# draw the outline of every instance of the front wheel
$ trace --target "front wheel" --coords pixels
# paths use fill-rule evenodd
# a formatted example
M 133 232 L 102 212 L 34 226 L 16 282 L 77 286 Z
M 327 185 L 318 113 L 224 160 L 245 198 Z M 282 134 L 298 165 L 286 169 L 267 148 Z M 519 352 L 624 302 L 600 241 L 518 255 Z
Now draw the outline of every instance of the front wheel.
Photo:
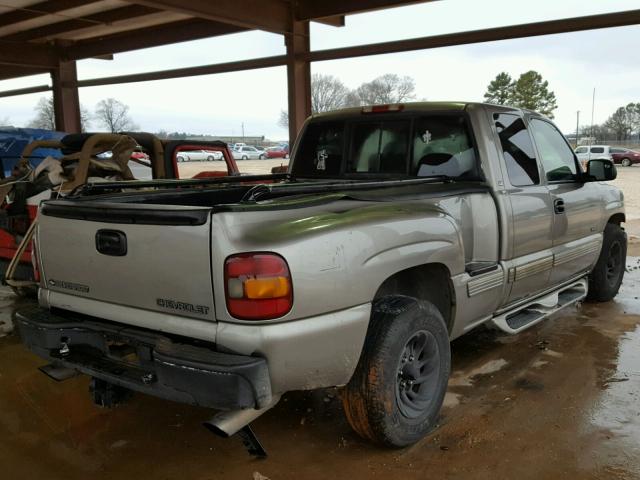
M 403 447 L 417 442 L 436 426 L 439 414 L 447 387 L 451 361 L 448 332 L 441 314 L 435 306 L 428 302 L 405 296 L 383 297 L 374 303 L 369 327 L 360 359 L 353 376 L 342 394 L 344 411 L 351 426 L 359 435 L 376 443 L 391 447 Z
M 242 160 L 248 160 L 248 156 L 244 155 L 242 156 Z
M 589 277 L 589 288 L 586 300 L 593 302 L 604 302 L 609 301 L 615 297 L 619 289 L 622 282 L 625 270 L 627 246 L 627 239 L 625 231 L 618 224 L 608 223 L 605 228 L 602 247 L 598 260 L 594 268 Z
M 211 162 L 215 160 L 216 159 L 212 156 L 208 156 L 207 159 L 207 161 Z
M 621 161 L 621 165 L 624 167 L 630 167 L 631 165 L 631 160 L 628 158 L 623 158 Z
M 287 155 L 286 153 L 283 158 L 286 159 L 290 158 L 289 157 L 288 153 Z
M 262 160 L 266 159 L 265 158 L 265 156 L 266 155 L 263 154 L 259 155 L 259 159 Z

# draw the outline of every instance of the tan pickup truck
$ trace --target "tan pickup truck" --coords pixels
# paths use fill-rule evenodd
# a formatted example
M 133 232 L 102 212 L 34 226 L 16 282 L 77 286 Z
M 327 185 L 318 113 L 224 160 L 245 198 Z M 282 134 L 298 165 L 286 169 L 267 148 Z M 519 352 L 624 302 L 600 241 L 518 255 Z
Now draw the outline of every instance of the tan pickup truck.
M 98 403 L 109 403 L 122 388 L 222 410 L 207 423 L 212 430 L 225 435 L 248 431 L 244 426 L 275 404 L 287 391 L 340 386 L 347 419 L 359 434 L 377 443 L 397 447 L 415 443 L 436 426 L 450 371 L 450 340 L 486 322 L 512 334 L 532 326 L 562 308 L 582 300 L 609 301 L 616 295 L 623 277 L 626 249 L 622 192 L 603 181 L 615 178 L 615 167 L 609 160 L 593 160 L 583 172 L 570 146 L 552 122 L 534 112 L 474 103 L 420 103 L 357 108 L 314 116 L 307 121 L 292 152 L 288 174 L 174 181 L 92 184 L 62 201 L 45 201 L 40 210 L 35 242 L 40 275 L 39 306 L 17 312 L 16 321 L 26 346 L 49 361 L 52 374 L 75 370 L 94 377 L 93 391 Z

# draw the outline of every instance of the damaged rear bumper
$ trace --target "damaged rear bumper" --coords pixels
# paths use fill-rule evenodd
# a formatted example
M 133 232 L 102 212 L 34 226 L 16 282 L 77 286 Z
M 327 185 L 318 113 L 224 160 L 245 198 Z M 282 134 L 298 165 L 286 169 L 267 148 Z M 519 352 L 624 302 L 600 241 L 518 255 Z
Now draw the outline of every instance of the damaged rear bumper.
M 225 410 L 266 407 L 272 400 L 271 387 L 267 363 L 264 358 L 218 352 L 214 350 L 210 344 L 181 341 L 157 332 L 133 328 L 67 312 L 55 313 L 33 306 L 15 312 L 14 321 L 26 346 L 39 356 L 80 372 L 132 390 L 183 403 Z

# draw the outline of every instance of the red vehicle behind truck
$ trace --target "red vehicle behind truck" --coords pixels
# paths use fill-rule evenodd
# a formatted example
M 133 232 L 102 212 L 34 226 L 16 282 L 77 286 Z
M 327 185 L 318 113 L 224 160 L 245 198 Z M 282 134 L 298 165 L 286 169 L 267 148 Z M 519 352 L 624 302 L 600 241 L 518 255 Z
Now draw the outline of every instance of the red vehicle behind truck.
M 114 178 L 128 180 L 180 179 L 177 157 L 180 152 L 203 149 L 221 152 L 226 165 L 226 170 L 200 171 L 193 178 L 234 176 L 240 174 L 237 165 L 226 144 L 222 142 L 186 141 L 163 141 L 148 133 L 132 133 L 124 134 L 70 134 L 59 140 L 34 141 L 26 146 L 10 177 L 0 180 L 0 191 L 3 199 L 0 209 L 0 268 L 5 278 L 18 294 L 28 293 L 23 286 L 38 278 L 33 268 L 30 238 L 32 225 L 37 215 L 38 206 L 42 200 L 61 197 L 87 183 Z M 39 148 L 58 149 L 63 156 L 59 161 L 47 158 L 38 166 L 32 166 L 33 152 Z M 125 136 L 133 146 L 133 150 L 124 152 L 129 163 L 118 166 L 111 149 L 116 150 L 116 146 Z M 74 172 L 68 176 L 63 175 L 65 168 Z M 52 178 L 60 180 L 57 184 Z

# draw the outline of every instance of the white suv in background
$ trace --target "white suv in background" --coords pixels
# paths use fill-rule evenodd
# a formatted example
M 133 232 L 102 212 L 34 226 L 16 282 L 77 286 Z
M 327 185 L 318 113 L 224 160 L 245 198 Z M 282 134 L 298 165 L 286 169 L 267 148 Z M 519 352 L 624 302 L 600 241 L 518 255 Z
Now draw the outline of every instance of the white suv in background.
M 606 145 L 592 145 L 590 146 L 578 146 L 574 151 L 579 161 L 584 164 L 590 160 L 595 159 L 606 159 L 612 161 L 614 160 L 611 155 L 610 146 Z

